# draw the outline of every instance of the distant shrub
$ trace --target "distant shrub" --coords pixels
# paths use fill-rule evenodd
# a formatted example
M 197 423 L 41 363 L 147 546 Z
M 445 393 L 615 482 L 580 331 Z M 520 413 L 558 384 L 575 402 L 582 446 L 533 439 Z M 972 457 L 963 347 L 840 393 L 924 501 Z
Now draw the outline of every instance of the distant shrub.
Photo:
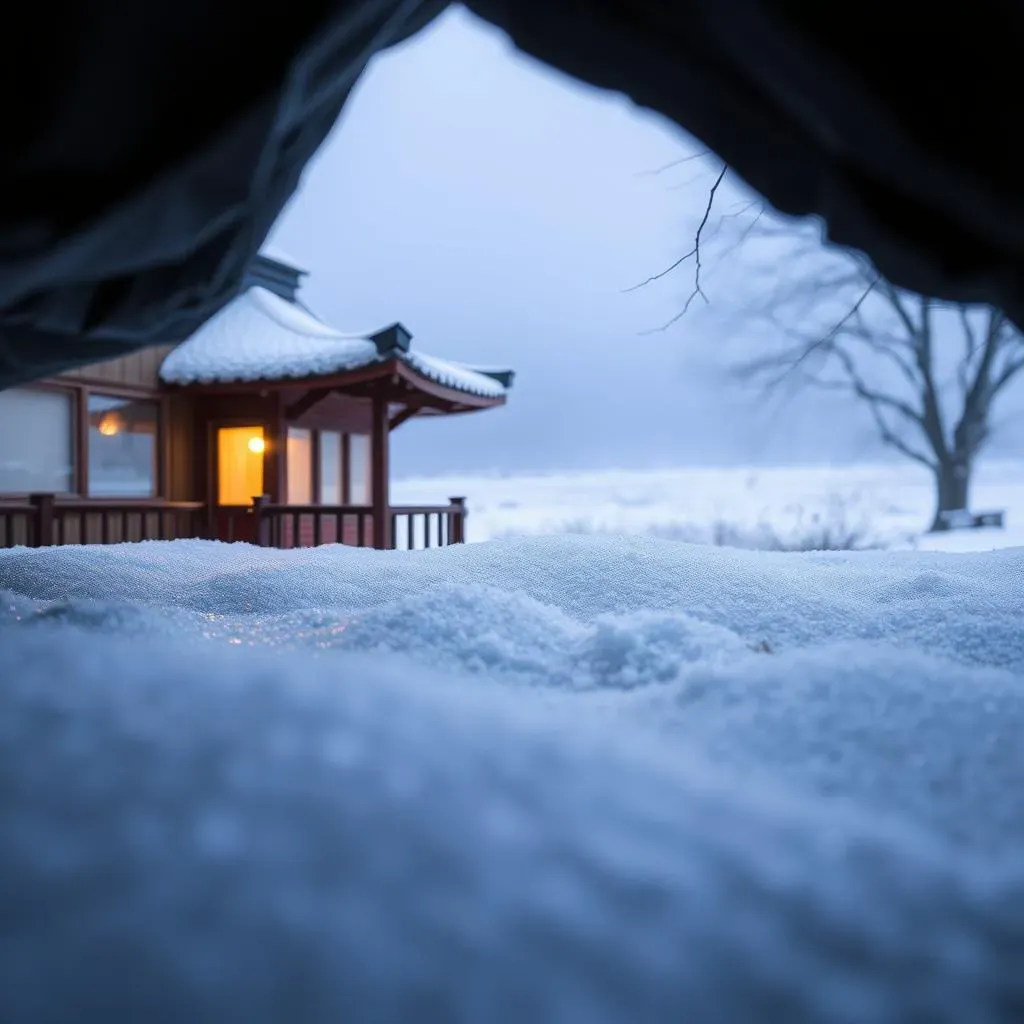
M 585 518 L 578 518 L 547 526 L 539 532 L 584 535 L 628 534 L 650 536 L 658 539 L 748 550 L 791 552 L 858 551 L 885 549 L 890 544 L 874 531 L 864 515 L 854 517 L 850 501 L 836 497 L 827 502 L 823 510 L 809 511 L 799 506 L 787 510 L 786 523 L 774 522 L 764 516 L 755 524 L 734 523 L 722 517 L 704 525 L 685 522 L 668 522 L 641 524 L 623 529 Z M 507 537 L 530 535 L 527 530 L 508 530 L 496 536 Z

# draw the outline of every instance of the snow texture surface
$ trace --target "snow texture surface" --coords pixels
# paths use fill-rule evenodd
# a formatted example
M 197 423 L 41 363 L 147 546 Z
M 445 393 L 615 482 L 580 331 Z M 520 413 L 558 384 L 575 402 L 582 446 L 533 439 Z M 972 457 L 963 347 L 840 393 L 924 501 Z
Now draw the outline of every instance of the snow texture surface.
M 402 359 L 415 370 L 438 383 L 465 392 L 491 398 L 500 398 L 506 395 L 507 389 L 499 382 L 486 374 L 446 360 L 411 350 L 401 355 Z
M 217 381 L 249 381 L 304 377 L 315 374 L 331 374 L 360 368 L 380 360 L 376 346 L 365 337 L 342 334 L 299 307 L 261 287 L 255 286 L 247 289 L 165 358 L 160 371 L 162 380 L 173 384 L 207 383 Z
M 298 271 L 303 274 L 307 274 L 308 270 L 288 252 L 276 246 L 265 243 L 260 250 L 260 254 L 266 258 Z
M 288 553 L 201 542 L 0 552 L 0 772 L 5 800 L 0 839 L 0 990 L 5 1024 L 75 1020 L 244 1021 L 557 1021 L 1012 1022 L 1024 1019 L 1024 591 L 1024 551 L 978 554 L 765 555 L 638 539 L 570 537 L 488 543 L 419 553 L 378 553 L 334 547 Z
M 259 286 L 251 286 L 164 358 L 160 371 L 162 381 L 180 385 L 218 382 L 276 380 L 331 375 L 360 369 L 384 361 L 368 334 L 344 334 L 323 322 L 307 310 Z M 506 389 L 492 378 L 451 362 L 416 352 L 395 354 L 426 378 L 467 393 L 494 398 L 504 397 Z
M 777 537 L 791 548 L 841 535 L 856 536 L 867 545 L 964 553 L 1024 546 L 1024 461 L 992 461 L 979 463 L 972 478 L 972 506 L 976 511 L 1003 510 L 1007 514 L 1005 528 L 926 533 L 934 514 L 934 482 L 928 469 L 904 461 L 885 465 L 760 467 L 742 466 L 719 468 L 691 467 L 643 471 L 619 470 L 531 475 L 502 472 L 396 479 L 391 490 L 397 503 L 422 505 L 444 502 L 448 495 L 469 495 L 468 538 L 473 541 L 562 533 L 647 535 L 665 540 L 719 543 L 724 533 L 728 546 L 756 548 Z

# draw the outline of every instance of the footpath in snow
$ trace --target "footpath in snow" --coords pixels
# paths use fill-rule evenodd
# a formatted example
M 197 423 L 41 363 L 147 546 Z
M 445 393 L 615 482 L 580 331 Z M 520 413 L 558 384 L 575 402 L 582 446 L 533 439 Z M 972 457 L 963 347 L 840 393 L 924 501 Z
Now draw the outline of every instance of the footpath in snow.
M 194 1021 L 723 1021 L 1022 1021 L 1024 1007 L 1024 550 L 977 554 L 766 555 L 639 539 L 568 537 L 498 542 L 417 553 L 323 549 L 289 552 L 198 542 L 0 552 L 0 923 L 0 997 L 4 1024 L 92 1019 Z

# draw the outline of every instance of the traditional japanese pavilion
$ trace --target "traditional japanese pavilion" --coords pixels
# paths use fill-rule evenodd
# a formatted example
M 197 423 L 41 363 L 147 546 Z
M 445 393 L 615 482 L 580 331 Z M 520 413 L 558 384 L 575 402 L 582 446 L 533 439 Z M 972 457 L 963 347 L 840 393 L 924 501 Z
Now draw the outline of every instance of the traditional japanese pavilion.
M 399 322 L 370 334 L 344 334 L 317 317 L 299 297 L 303 271 L 283 255 L 267 250 L 256 259 L 242 293 L 191 337 L 179 344 L 89 366 L 34 385 L 0 392 L 0 544 L 100 543 L 190 536 L 288 546 L 336 542 L 387 548 L 453 543 L 464 539 L 465 503 L 458 497 L 447 505 L 415 508 L 391 506 L 389 491 L 389 438 L 392 431 L 413 418 L 475 412 L 505 404 L 514 377 L 511 371 L 478 369 L 428 355 L 411 346 L 412 334 Z

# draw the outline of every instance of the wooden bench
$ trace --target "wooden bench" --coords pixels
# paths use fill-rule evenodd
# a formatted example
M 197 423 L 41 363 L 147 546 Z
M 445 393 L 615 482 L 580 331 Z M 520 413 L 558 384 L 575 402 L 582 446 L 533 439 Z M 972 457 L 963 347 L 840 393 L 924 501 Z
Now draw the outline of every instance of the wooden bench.
M 967 529 L 993 528 L 1002 529 L 1005 524 L 1005 512 L 1001 510 L 973 513 L 966 510 L 957 510 L 939 513 L 937 524 L 939 530 L 947 531 Z

